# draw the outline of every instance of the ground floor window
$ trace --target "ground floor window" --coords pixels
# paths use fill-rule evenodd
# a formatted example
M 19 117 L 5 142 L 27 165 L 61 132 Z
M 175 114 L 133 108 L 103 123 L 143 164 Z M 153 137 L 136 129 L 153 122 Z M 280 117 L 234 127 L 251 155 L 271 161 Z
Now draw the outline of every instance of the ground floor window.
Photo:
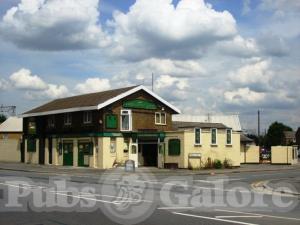
M 201 128 L 195 128 L 195 145 L 200 145 L 201 143 Z
M 227 129 L 226 132 L 226 143 L 227 145 L 231 145 L 232 143 L 232 130 L 231 129 Z
M 115 137 L 111 137 L 110 140 L 110 151 L 111 153 L 115 153 L 116 151 L 116 138 Z
M 168 143 L 168 154 L 171 156 L 176 156 L 180 155 L 180 139 L 170 139 Z
M 216 128 L 212 128 L 211 131 L 211 143 L 212 145 L 216 145 L 217 143 L 217 129 Z

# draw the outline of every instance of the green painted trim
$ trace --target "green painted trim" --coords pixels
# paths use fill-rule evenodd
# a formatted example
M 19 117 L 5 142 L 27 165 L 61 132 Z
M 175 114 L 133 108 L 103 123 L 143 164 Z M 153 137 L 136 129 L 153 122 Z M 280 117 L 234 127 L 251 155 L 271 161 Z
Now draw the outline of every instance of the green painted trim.
M 142 99 L 133 99 L 135 100 L 131 100 L 125 101 L 123 103 L 123 107 L 126 108 L 145 109 L 148 110 L 156 110 L 158 108 L 156 104 L 151 101 Z
M 151 137 L 153 136 L 161 139 L 161 141 L 163 141 L 165 137 L 165 132 L 96 132 L 94 133 L 88 133 L 70 134 L 60 134 L 46 135 L 46 137 L 59 138 L 69 138 L 88 137 L 133 137 L 137 138 L 142 137 Z

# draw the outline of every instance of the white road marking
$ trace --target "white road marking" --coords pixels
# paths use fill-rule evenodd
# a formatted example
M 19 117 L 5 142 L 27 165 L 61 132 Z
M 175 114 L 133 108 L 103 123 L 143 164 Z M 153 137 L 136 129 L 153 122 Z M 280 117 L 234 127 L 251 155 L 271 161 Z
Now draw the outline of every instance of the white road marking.
M 109 201 L 102 200 L 93 198 L 89 198 L 81 196 L 67 194 L 56 192 L 58 193 L 53 193 L 53 194 L 65 196 L 76 198 L 81 199 L 89 200 L 93 201 L 106 203 L 113 204 L 119 204 L 121 203 L 116 203 Z
M 241 180 L 245 178 L 227 178 L 229 179 L 223 178 L 225 179 L 210 180 L 192 180 L 196 182 L 207 183 L 215 183 L 227 181 L 232 181 Z
M 300 218 L 284 217 L 279 216 L 275 216 L 264 214 L 252 213 L 237 211 L 229 210 L 215 209 L 215 211 L 226 212 L 241 214 L 249 215 L 253 215 L 266 217 L 273 218 L 281 219 L 290 220 L 300 221 Z
M 176 212 L 171 212 L 174 214 L 185 216 L 199 218 L 210 220 L 212 220 L 226 222 L 234 224 L 250 225 L 259 225 L 257 224 L 249 223 L 237 221 L 224 219 L 211 217 L 201 216 L 192 214 L 188 214 Z
M 83 196 L 89 196 L 94 195 L 92 196 L 107 197 L 119 199 L 136 200 L 136 199 L 131 198 L 121 197 L 111 195 L 95 194 L 84 192 L 78 192 Z M 139 200 L 139 201 L 152 203 L 152 201 L 146 200 Z
M 166 210 L 170 210 L 183 209 L 193 209 L 196 207 L 160 207 L 156 209 Z
M 264 216 L 256 216 L 252 215 L 254 216 L 248 215 L 246 216 L 214 216 L 217 218 L 261 218 Z

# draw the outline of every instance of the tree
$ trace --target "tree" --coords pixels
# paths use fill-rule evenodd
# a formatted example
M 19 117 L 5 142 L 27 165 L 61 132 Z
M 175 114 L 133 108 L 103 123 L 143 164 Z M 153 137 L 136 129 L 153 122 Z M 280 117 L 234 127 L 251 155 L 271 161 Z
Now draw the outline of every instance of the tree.
M 0 123 L 3 123 L 7 118 L 5 115 L 1 114 L 0 115 Z
M 269 126 L 268 131 L 266 137 L 266 147 L 270 148 L 271 146 L 284 145 L 284 131 L 292 131 L 292 128 L 282 123 L 275 121 Z

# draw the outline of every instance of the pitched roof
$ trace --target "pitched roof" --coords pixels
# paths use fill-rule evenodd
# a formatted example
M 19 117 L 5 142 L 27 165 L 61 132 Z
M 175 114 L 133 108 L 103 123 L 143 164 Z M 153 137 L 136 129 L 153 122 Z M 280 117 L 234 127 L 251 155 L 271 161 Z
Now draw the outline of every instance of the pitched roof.
M 224 129 L 228 128 L 223 124 L 219 123 L 211 123 L 193 122 L 185 122 L 179 121 L 181 122 L 175 121 L 172 122 L 173 128 L 173 129 L 178 130 L 178 129 L 191 128 L 196 128 L 194 127 L 201 128 L 213 128 Z
M 296 133 L 295 131 L 285 131 L 283 132 L 285 137 L 286 138 L 295 139 Z
M 231 128 L 235 131 L 240 131 L 242 130 L 240 122 L 239 117 L 237 114 L 231 115 L 191 115 L 182 114 L 178 115 L 173 115 L 172 118 L 173 121 L 195 122 L 210 123 L 220 123 L 225 125 L 230 128 Z
M 0 125 L 0 132 L 22 132 L 23 130 L 22 118 L 14 117 L 10 117 L 1 124 Z
M 175 111 L 175 112 L 180 113 L 180 111 L 175 107 L 142 85 L 139 86 L 135 86 L 117 89 L 100 92 L 81 95 L 64 98 L 54 100 L 43 105 L 26 112 L 21 116 L 25 117 L 54 114 L 61 113 L 79 111 L 100 109 L 108 105 L 140 90 L 143 90 L 169 107 Z
M 250 138 L 243 134 L 241 134 L 240 139 L 241 142 L 247 142 L 245 143 L 249 142 L 247 143 L 254 142 L 254 140 Z

